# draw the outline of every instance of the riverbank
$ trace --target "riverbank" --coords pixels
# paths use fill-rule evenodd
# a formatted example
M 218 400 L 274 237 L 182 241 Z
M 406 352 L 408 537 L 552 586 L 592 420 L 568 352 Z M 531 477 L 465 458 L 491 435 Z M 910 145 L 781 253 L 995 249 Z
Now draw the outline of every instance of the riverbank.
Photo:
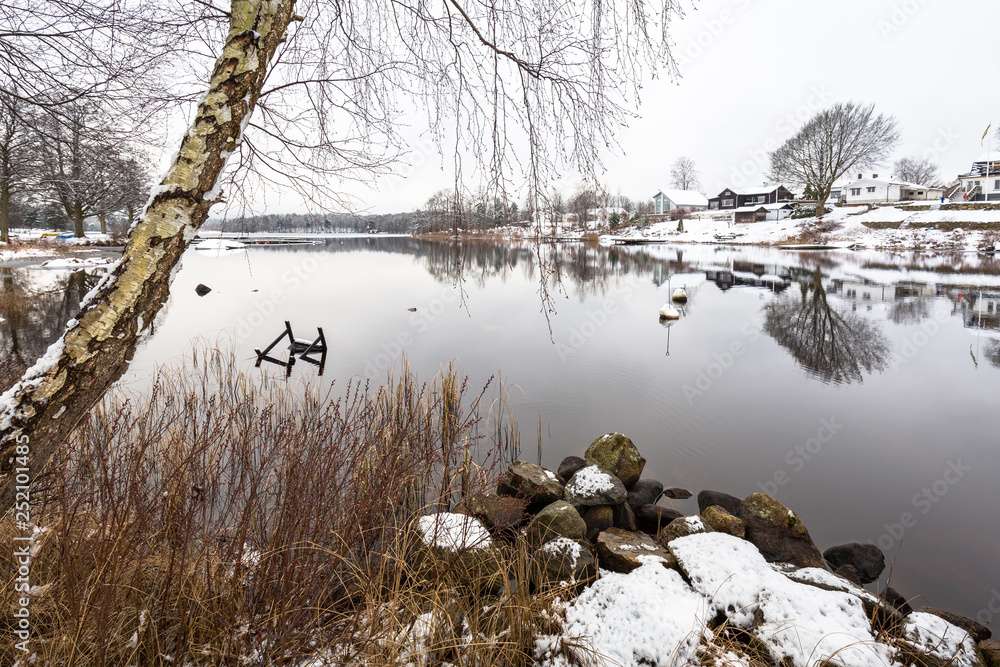
M 853 543 L 833 546 L 820 553 L 800 516 L 765 493 L 755 493 L 743 499 L 707 489 L 698 493 L 699 515 L 685 516 L 667 506 L 671 499 L 686 499 L 692 493 L 641 477 L 645 461 L 627 437 L 610 433 L 595 440 L 582 457 L 569 456 L 555 472 L 524 462 L 514 463 L 501 479 L 496 495 L 463 500 L 454 513 L 427 517 L 429 546 L 484 557 L 492 547 L 491 539 L 503 539 L 518 527 L 502 509 L 516 498 L 528 504 L 524 532 L 547 584 L 563 586 L 568 593 L 556 607 L 562 629 L 535 638 L 535 658 L 545 667 L 587 664 L 596 656 L 610 664 L 679 666 L 827 665 L 889 667 L 908 665 L 990 667 L 1000 664 L 1000 644 L 991 639 L 991 631 L 978 621 L 926 606 L 917 611 L 909 604 L 915 599 L 878 582 L 887 562 L 878 545 Z
M 966 252 L 991 251 L 1000 237 L 1000 204 L 959 204 L 911 203 L 902 205 L 836 207 L 821 219 L 813 217 L 798 219 L 766 220 L 750 223 L 734 223 L 731 212 L 701 211 L 681 221 L 671 220 L 646 224 L 640 219 L 611 230 L 574 230 L 570 224 L 544 228 L 539 235 L 534 228 L 513 226 L 480 231 L 475 230 L 459 232 L 462 239 L 484 238 L 493 240 L 526 239 L 573 241 L 599 240 L 603 243 L 628 242 L 701 243 L 739 245 L 763 245 L 852 243 L 865 248 L 891 250 L 912 250 L 934 252 Z M 454 238 L 452 233 L 420 236 L 442 240 Z

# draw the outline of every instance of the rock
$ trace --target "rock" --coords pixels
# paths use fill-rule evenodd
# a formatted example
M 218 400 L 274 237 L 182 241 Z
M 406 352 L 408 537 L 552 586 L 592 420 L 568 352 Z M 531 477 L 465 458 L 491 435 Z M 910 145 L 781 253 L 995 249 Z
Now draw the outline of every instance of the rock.
M 704 490 L 698 493 L 697 500 L 700 513 L 708 507 L 715 505 L 719 506 L 734 516 L 739 516 L 739 512 L 742 500 L 734 496 L 721 492 L 709 490 Z
M 588 448 L 585 453 L 585 459 L 590 463 L 597 463 L 619 478 L 626 489 L 631 488 L 639 479 L 644 468 L 646 461 L 641 455 L 630 439 L 619 433 L 609 433 L 595 440 Z
M 879 547 L 873 544 L 863 544 L 855 542 L 831 547 L 822 553 L 823 557 L 829 564 L 831 568 L 835 570 L 843 565 L 851 565 L 856 569 L 862 583 L 866 584 L 877 580 L 885 567 L 885 556 Z
M 532 558 L 538 567 L 534 575 L 534 582 L 537 587 L 544 582 L 551 583 L 557 583 L 565 581 L 586 583 L 596 578 L 597 574 L 596 560 L 591 549 L 588 545 L 565 538 L 557 538 L 545 544 L 534 553 Z
M 905 617 L 901 637 L 896 641 L 900 651 L 900 659 L 906 664 L 913 664 L 920 667 L 955 667 L 959 665 L 966 667 L 982 667 L 984 664 L 977 652 L 975 643 L 972 638 L 964 629 L 954 626 L 938 616 L 921 612 L 914 612 Z
M 757 492 L 743 500 L 738 515 L 745 525 L 745 538 L 754 544 L 768 562 L 777 562 L 788 563 L 801 567 L 816 567 L 825 570 L 825 565 L 821 554 L 809 535 L 807 528 L 798 516 L 779 502 L 767 495 Z
M 201 297 L 205 296 L 213 290 L 211 288 L 203 284 L 198 284 L 195 289 L 196 294 Z
M 655 556 L 662 559 L 665 567 L 673 567 L 677 564 L 674 556 L 649 536 L 638 533 L 634 533 L 616 528 L 612 528 L 599 534 L 596 545 L 601 568 L 620 573 L 628 573 L 642 566 L 639 556 Z
M 580 457 L 574 456 L 567 456 L 560 464 L 557 470 L 557 475 L 562 479 L 564 483 L 570 479 L 575 472 L 587 465 L 586 460 Z
M 672 301 L 679 303 L 687 303 L 688 297 L 684 289 L 680 288 L 675 288 L 672 293 Z
M 637 521 L 631 506 L 627 503 L 622 503 L 612 507 L 613 513 L 613 521 L 615 527 L 632 532 L 638 532 Z
M 639 530 L 654 537 L 658 534 L 660 530 L 682 515 L 676 510 L 652 504 L 641 506 L 635 511 L 636 523 Z
M 526 517 L 527 500 L 510 496 L 502 496 L 490 494 L 471 494 L 461 498 L 452 510 L 456 513 L 464 514 L 474 517 L 482 522 L 490 532 L 495 535 L 505 533 L 510 534 L 525 521 Z
M 882 600 L 905 616 L 914 611 L 906 598 L 899 593 L 892 587 L 887 587 L 878 595 Z
M 497 490 L 500 495 L 507 495 L 522 498 L 528 501 L 530 509 L 538 509 L 563 498 L 564 492 L 563 486 L 554 474 L 537 465 L 521 461 L 515 461 L 508 470 L 504 472 L 499 481 Z
M 578 470 L 570 479 L 565 486 L 564 499 L 575 506 L 616 505 L 624 502 L 627 496 L 627 492 L 621 481 L 613 474 L 599 465 L 592 464 Z
M 984 658 L 986 667 L 1000 667 L 1000 640 L 992 639 L 987 639 L 979 643 L 978 647 Z
M 856 568 L 850 564 L 845 564 L 835 569 L 834 574 L 859 586 L 863 585 L 860 575 Z
M 793 581 L 829 591 L 835 591 L 849 594 L 859 599 L 863 607 L 866 618 L 871 621 L 872 628 L 876 634 L 884 630 L 894 635 L 898 635 L 897 629 L 902 626 L 903 616 L 889 605 L 865 589 L 858 583 L 843 578 L 824 569 L 814 568 L 803 568 L 799 569 L 792 567 L 790 571 L 784 571 L 785 576 Z
M 701 513 L 702 518 L 715 531 L 729 534 L 739 538 L 745 538 L 745 527 L 742 521 L 738 517 L 734 516 L 718 505 L 713 505 L 704 509 Z
M 939 617 L 951 624 L 968 632 L 975 642 L 979 643 L 989 639 L 993 636 L 990 629 L 984 625 L 972 619 L 932 607 L 926 606 L 921 609 L 921 612 L 934 615 Z
M 686 489 L 675 487 L 671 487 L 664 490 L 663 495 L 666 498 L 683 500 L 691 497 L 692 493 Z
M 656 538 L 658 543 L 665 548 L 674 540 L 685 536 L 702 533 L 715 532 L 699 516 L 684 516 L 676 519 L 659 531 Z
M 423 541 L 427 546 L 445 551 L 459 552 L 463 551 L 489 548 L 492 544 L 491 538 L 485 527 L 474 517 L 456 513 L 439 513 L 431 515 L 421 516 L 417 521 L 417 528 Z
M 583 540 L 586 535 L 586 525 L 575 508 L 565 501 L 558 500 L 542 509 L 529 524 L 526 530 L 526 536 L 530 544 L 536 547 L 540 546 L 559 537 L 565 537 L 575 541 Z
M 663 493 L 663 486 L 660 482 L 650 479 L 641 479 L 633 485 L 631 489 L 628 491 L 627 502 L 634 509 L 649 504 L 655 504 L 659 498 Z
M 614 526 L 614 512 L 611 506 L 594 506 L 585 509 L 581 515 L 585 522 L 587 527 L 586 539 L 592 543 L 596 541 L 598 535 L 603 531 Z

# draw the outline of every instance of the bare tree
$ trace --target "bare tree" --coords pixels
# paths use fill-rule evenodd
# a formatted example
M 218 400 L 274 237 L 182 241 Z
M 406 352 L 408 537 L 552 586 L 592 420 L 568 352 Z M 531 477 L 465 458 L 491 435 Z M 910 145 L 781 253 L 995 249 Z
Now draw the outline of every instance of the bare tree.
M 15 194 L 28 186 L 30 174 L 34 163 L 28 122 L 25 116 L 27 106 L 19 99 L 0 91 L 0 242 L 8 242 L 12 207 Z
M 220 178 L 230 156 L 236 154 L 236 169 L 251 159 L 276 174 L 283 170 L 270 149 L 277 144 L 304 171 L 317 167 L 360 167 L 369 174 L 391 156 L 400 96 L 412 95 L 427 103 L 430 122 L 444 140 L 446 130 L 498 181 L 509 171 L 529 174 L 529 188 L 535 193 L 566 162 L 582 174 L 592 173 L 615 128 L 623 120 L 647 69 L 671 65 L 666 27 L 677 4 L 669 0 L 654 8 L 637 1 L 587 6 L 546 1 L 526 4 L 512 0 L 466 5 L 454 0 L 437 5 L 415 2 L 379 3 L 343 2 L 334 7 L 291 0 L 231 0 L 227 34 L 206 90 L 172 165 L 131 234 L 123 259 L 87 301 L 67 331 L 0 401 L 0 507 L 9 508 L 15 497 L 16 448 L 30 442 L 30 478 L 37 476 L 58 446 L 124 370 L 167 297 L 174 267 L 221 196 Z M 508 121 L 525 129 L 527 150 L 518 151 Z M 456 173 L 460 178 L 461 160 L 456 156 Z
M 70 103 L 62 106 L 59 114 L 44 114 L 36 133 L 40 152 L 38 186 L 49 196 L 51 201 L 59 205 L 70 224 L 76 237 L 84 237 L 84 221 L 91 216 L 106 215 L 110 206 L 117 209 L 116 201 L 120 188 L 115 167 L 123 141 L 111 128 L 109 119 L 89 103 Z
M 793 183 L 809 188 L 815 193 L 817 202 L 817 215 L 822 216 L 825 204 L 834 183 L 853 168 L 863 169 L 884 161 L 899 140 L 899 132 L 895 118 L 875 113 L 873 104 L 865 106 L 849 102 L 836 105 L 815 115 L 792 137 L 770 155 L 770 178 L 777 182 Z
M 913 158 L 905 157 L 896 161 L 893 169 L 895 177 L 908 182 L 916 184 L 930 186 L 939 184 L 939 167 L 929 158 Z
M 845 384 L 853 382 L 861 383 L 866 374 L 883 371 L 888 364 L 890 350 L 888 341 L 877 324 L 852 312 L 840 312 L 829 304 L 818 268 L 814 273 L 812 281 L 801 283 L 798 298 L 792 293 L 770 303 L 764 308 L 765 319 L 763 328 L 776 342 L 789 351 L 796 360 L 810 374 L 826 382 Z
M 683 156 L 676 159 L 673 163 L 670 170 L 671 182 L 671 186 L 680 190 L 694 190 L 700 188 L 699 173 L 694 162 L 690 157 Z

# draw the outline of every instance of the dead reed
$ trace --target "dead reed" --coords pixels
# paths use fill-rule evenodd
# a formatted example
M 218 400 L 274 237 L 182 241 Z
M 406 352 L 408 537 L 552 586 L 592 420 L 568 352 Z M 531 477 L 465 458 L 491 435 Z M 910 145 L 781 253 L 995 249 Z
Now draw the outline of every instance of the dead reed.
M 37 665 L 395 665 L 400 664 L 529 665 L 534 627 L 548 623 L 552 595 L 529 591 L 531 561 L 528 550 L 517 539 L 485 552 L 450 554 L 428 549 L 414 533 L 413 520 L 428 508 L 448 508 L 461 494 L 481 491 L 493 482 L 493 471 L 516 454 L 516 425 L 492 417 L 507 414 L 502 396 L 491 402 L 486 390 L 474 394 L 450 366 L 426 385 L 407 370 L 379 388 L 352 382 L 341 395 L 243 373 L 232 353 L 197 348 L 183 367 L 163 370 L 144 396 L 115 393 L 91 414 L 33 490 L 33 516 L 38 526 L 31 569 L 31 645 Z M 0 665 L 28 657 L 15 649 L 11 614 L 0 616 Z M 13 575 L 1 583 L 0 604 L 9 609 L 15 604 Z M 3 573 L 17 571 L 9 549 L 0 551 Z M 4 522 L 0 541 L 11 545 L 11 522 Z

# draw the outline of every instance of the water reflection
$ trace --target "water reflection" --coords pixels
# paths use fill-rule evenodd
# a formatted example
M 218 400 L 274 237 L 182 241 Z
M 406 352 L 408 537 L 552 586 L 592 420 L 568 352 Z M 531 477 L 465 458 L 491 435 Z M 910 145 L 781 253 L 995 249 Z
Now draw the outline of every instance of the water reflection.
M 865 375 L 886 368 L 890 352 L 888 341 L 876 323 L 853 312 L 840 311 L 829 303 L 820 270 L 816 269 L 810 282 L 800 282 L 797 299 L 791 292 L 787 297 L 768 303 L 764 309 L 765 316 L 764 331 L 770 335 L 796 359 L 812 375 L 826 382 L 839 383 L 862 382 Z
M 62 332 L 67 321 L 78 314 L 80 301 L 99 281 L 104 271 L 82 270 L 74 272 L 2 267 L 0 271 L 0 319 L 0 360 L 17 368 L 23 368 L 32 364 Z

